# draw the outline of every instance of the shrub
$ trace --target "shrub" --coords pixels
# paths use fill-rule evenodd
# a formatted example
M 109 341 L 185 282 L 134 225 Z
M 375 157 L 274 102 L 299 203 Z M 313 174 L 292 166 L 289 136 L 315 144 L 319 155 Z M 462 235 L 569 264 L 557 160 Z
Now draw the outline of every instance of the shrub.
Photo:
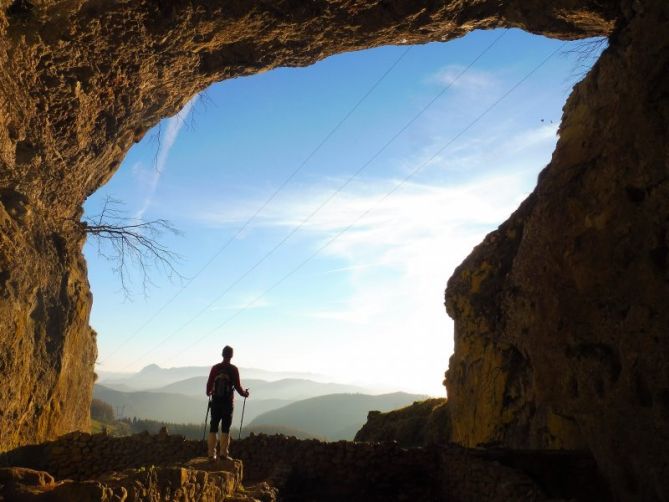
M 111 405 L 101 400 L 97 399 L 93 399 L 91 403 L 90 413 L 92 419 L 107 423 L 113 422 L 115 418 L 113 409 Z

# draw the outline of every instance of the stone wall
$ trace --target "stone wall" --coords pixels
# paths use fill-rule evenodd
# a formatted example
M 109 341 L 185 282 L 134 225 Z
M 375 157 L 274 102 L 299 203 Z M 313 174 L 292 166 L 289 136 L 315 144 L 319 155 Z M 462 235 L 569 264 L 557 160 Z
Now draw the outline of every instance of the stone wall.
M 59 479 L 87 480 L 97 478 L 105 473 L 149 466 L 165 466 L 184 462 L 197 457 L 206 456 L 206 448 L 203 442 L 186 440 L 181 436 L 172 436 L 164 434 L 151 435 L 147 433 L 142 433 L 124 437 L 113 437 L 103 433 L 93 434 L 75 432 L 63 436 L 53 441 L 36 446 L 20 448 L 0 456 L 0 465 L 11 466 L 23 466 L 46 471 Z
M 395 443 L 359 443 L 347 442 L 325 443 L 314 440 L 299 440 L 282 436 L 253 435 L 243 440 L 232 442 L 231 453 L 244 462 L 246 480 L 267 480 L 279 489 L 280 499 L 288 501 L 316 500 L 335 501 L 463 501 L 556 500 L 567 499 L 587 502 L 612 500 L 591 456 L 583 452 L 524 452 L 516 456 L 515 452 L 471 450 L 452 445 L 424 448 L 402 448 Z
M 251 481 L 268 480 L 279 488 L 282 500 L 437 500 L 434 454 L 423 450 L 404 450 L 394 444 L 372 444 L 345 442 L 326 443 L 315 440 L 301 440 L 279 436 L 254 435 L 240 441 L 234 441 L 231 445 L 231 455 L 242 460 L 247 467 L 246 476 Z

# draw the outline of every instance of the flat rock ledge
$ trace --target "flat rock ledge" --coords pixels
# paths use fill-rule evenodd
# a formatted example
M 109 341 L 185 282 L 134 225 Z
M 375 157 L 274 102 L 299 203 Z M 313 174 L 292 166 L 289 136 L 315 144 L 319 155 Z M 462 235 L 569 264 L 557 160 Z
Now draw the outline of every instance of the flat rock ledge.
M 21 467 L 10 467 L 0 468 L 0 500 L 20 502 L 44 501 L 119 502 L 170 500 L 212 502 L 276 502 L 276 490 L 265 483 L 245 488 L 242 484 L 243 464 L 238 460 L 211 461 L 204 457 L 197 457 L 180 465 L 168 466 L 149 466 L 108 473 L 96 479 L 82 481 L 69 479 L 57 480 L 47 472 Z

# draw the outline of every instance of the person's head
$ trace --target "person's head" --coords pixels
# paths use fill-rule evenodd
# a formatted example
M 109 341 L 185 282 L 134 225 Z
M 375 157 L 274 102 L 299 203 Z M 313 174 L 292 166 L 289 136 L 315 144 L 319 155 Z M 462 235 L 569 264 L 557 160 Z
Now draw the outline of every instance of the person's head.
M 226 345 L 223 349 L 222 354 L 223 358 L 226 360 L 230 360 L 233 356 L 233 348 L 229 346 Z

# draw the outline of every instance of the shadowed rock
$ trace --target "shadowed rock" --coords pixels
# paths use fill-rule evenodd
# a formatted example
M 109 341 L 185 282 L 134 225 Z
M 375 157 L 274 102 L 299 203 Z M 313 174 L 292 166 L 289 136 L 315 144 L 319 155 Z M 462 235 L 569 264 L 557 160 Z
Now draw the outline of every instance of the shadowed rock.
M 368 413 L 367 421 L 356 434 L 354 440 L 370 442 L 396 441 L 401 447 L 415 447 L 447 443 L 451 441 L 450 420 L 447 400 L 443 398 L 436 398 L 423 401 L 418 401 L 406 407 L 388 412 L 372 411 Z

